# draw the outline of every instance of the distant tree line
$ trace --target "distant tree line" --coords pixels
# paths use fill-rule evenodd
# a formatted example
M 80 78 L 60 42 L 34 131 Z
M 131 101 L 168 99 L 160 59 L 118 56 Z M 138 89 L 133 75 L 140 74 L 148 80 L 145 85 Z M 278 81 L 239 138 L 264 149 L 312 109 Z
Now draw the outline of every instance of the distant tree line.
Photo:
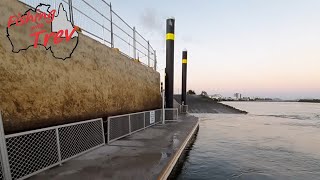
M 217 97 L 210 96 L 210 99 L 211 98 L 216 101 L 264 101 L 271 102 L 269 101 L 282 102 L 286 100 L 277 99 L 267 98 L 251 98 L 247 97 L 238 99 L 236 100 L 230 97 L 221 97 L 215 98 Z M 316 103 L 320 103 L 320 99 L 299 99 L 301 100 L 296 101 L 298 100 L 290 101 L 291 102 L 305 102 Z M 196 93 L 195 91 L 190 89 L 190 90 L 187 91 L 188 96 L 189 95 L 196 95 Z M 206 91 L 202 91 L 200 95 L 200 96 L 207 97 L 209 98 L 209 96 Z
M 316 103 L 320 103 L 320 99 L 301 99 L 297 101 L 300 102 L 309 102 Z

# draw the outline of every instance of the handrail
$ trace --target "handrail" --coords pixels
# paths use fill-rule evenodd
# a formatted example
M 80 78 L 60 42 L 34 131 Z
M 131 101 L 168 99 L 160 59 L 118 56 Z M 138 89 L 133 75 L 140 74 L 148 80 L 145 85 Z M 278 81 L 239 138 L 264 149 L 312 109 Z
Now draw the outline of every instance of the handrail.
M 98 13 L 103 17 L 109 21 L 110 22 L 112 21 L 105 16 L 92 6 L 90 4 L 83 0 L 80 0 L 86 4 Z
M 132 30 L 134 29 L 132 28 L 131 27 L 128 23 L 127 23 L 116 13 L 111 9 L 111 12 L 115 15 L 124 23 Z
M 139 57 L 140 62 L 156 69 L 153 65 L 157 64 L 157 60 L 155 56 L 149 56 L 151 55 L 155 55 L 153 47 L 150 45 L 149 41 L 138 32 L 131 26 L 112 9 L 111 3 L 108 3 L 104 0 L 81 0 L 81 6 L 77 5 L 76 3 L 72 3 L 73 0 L 61 0 L 70 7 L 64 9 L 69 9 L 69 15 L 71 22 L 75 24 L 81 28 L 85 34 L 94 39 L 101 42 L 104 42 L 104 44 L 113 48 L 118 48 L 124 54 L 133 59 L 137 59 L 136 55 L 138 51 L 140 53 L 144 56 Z M 31 7 L 36 8 L 37 6 L 37 2 L 26 0 L 18 0 Z M 125 43 L 125 44 L 121 43 L 119 45 L 119 41 L 115 42 L 113 38 L 114 36 Z M 50 1 L 46 4 L 53 6 L 55 2 Z M 96 28 L 92 28 L 93 24 L 97 24 Z M 131 48 L 129 49 L 126 47 L 126 43 Z M 113 31 L 115 27 L 117 32 Z M 95 13 L 98 17 L 94 17 Z M 126 40 L 126 38 L 130 38 L 130 40 Z

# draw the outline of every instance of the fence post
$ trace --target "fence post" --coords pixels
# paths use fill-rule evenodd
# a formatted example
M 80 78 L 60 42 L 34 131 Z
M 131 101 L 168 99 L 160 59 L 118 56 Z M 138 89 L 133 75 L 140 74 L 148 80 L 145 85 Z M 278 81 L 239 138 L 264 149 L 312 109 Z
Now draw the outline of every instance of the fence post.
M 72 0 L 68 0 L 69 10 L 70 22 L 74 25 L 73 11 L 73 9 Z
M 164 99 L 165 97 L 164 96 L 165 92 L 164 94 L 165 90 L 163 88 L 162 93 L 162 123 L 164 126 L 166 119 L 166 110 L 164 108 Z
M 131 119 L 130 116 L 132 115 L 129 115 L 129 134 L 131 134 Z
M 61 153 L 60 140 L 59 135 L 58 128 L 55 128 L 55 130 L 57 142 L 58 157 L 58 159 L 60 164 L 58 165 L 62 166 L 61 159 L 62 161 Z
M 179 115 L 178 108 L 176 108 L 176 113 L 177 111 L 176 116 L 176 120 L 178 120 L 178 115 L 179 117 L 178 113 Z
M 110 128 L 111 130 L 110 125 L 110 117 L 108 117 L 107 122 L 107 144 L 109 144 L 110 140 Z
M 148 65 L 150 68 L 150 45 L 149 41 L 147 41 L 148 45 Z
M 136 55 L 136 30 L 134 26 L 133 29 L 133 56 L 134 60 L 138 59 Z
M 106 144 L 105 135 L 105 131 L 104 126 L 103 119 L 101 119 L 101 122 L 102 134 L 104 146 Z
M 154 69 L 156 72 L 157 68 L 157 63 L 156 50 L 154 50 Z
M 2 118 L 1 114 L 1 110 L 0 112 L 0 147 L 1 159 L 0 157 L 1 162 L 2 172 L 4 180 L 11 180 L 12 178 L 11 174 L 9 161 L 8 156 L 5 137 L 4 131 Z
M 110 3 L 110 21 L 111 25 L 110 29 L 111 33 L 111 48 L 114 48 L 114 43 L 113 28 L 113 23 L 112 12 L 113 14 L 111 2 Z
M 104 23 L 105 22 L 102 22 L 102 26 L 103 34 L 103 39 L 102 37 L 103 41 L 103 44 L 105 44 L 105 35 L 104 30 L 105 32 Z
M 143 118 L 144 124 L 144 130 L 146 127 L 145 123 L 146 119 L 146 112 L 144 112 L 144 120 Z

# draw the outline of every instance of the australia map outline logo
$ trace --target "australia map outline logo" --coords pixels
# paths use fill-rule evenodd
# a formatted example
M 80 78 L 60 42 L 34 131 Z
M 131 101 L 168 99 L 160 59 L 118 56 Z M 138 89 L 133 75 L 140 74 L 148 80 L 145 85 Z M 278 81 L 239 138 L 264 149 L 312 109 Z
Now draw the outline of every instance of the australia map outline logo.
M 31 9 L 27 10 L 23 15 L 18 14 L 18 16 L 10 16 L 8 20 L 7 31 L 7 36 L 11 44 L 13 53 L 19 53 L 20 51 L 27 50 L 31 47 L 37 48 L 39 44 L 39 46 L 43 46 L 46 50 L 50 50 L 54 58 L 59 59 L 65 60 L 71 57 L 77 46 L 79 41 L 79 36 L 77 31 L 78 27 L 73 25 L 67 18 L 67 13 L 64 8 L 61 2 L 56 16 L 56 10 L 49 11 L 51 5 L 41 3 L 34 9 L 36 10 Z M 32 44 L 22 48 L 16 48 L 14 41 L 10 38 L 12 38 L 12 32 L 10 29 L 14 27 L 22 28 L 24 26 L 30 24 L 28 23 L 33 23 L 30 28 L 31 31 L 37 31 L 28 35 L 33 38 Z M 67 43 L 71 42 L 72 40 L 75 41 L 72 48 L 68 50 L 67 55 L 56 55 L 56 53 L 53 46 L 56 46 L 64 41 Z M 47 32 L 44 28 L 44 23 L 50 23 L 51 27 L 51 31 Z M 46 7 L 46 12 L 41 12 L 39 8 Z M 39 38 L 43 35 L 43 43 Z M 39 21 L 43 20 L 45 21 L 43 23 L 39 23 Z M 54 42 L 49 45 L 50 40 Z

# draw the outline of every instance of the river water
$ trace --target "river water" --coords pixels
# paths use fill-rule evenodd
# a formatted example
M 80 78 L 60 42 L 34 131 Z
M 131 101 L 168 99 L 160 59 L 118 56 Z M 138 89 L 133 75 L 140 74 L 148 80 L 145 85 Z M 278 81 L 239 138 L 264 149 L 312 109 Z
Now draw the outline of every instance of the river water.
M 320 180 L 320 104 L 305 103 L 245 102 L 226 102 L 224 103 L 246 111 L 250 113 L 247 115 L 211 114 L 193 114 L 201 118 L 200 129 L 196 140 L 190 150 L 187 156 L 181 171 L 177 178 L 178 179 L 242 179 L 249 180 L 253 179 L 264 180 L 283 179 L 298 180 Z

